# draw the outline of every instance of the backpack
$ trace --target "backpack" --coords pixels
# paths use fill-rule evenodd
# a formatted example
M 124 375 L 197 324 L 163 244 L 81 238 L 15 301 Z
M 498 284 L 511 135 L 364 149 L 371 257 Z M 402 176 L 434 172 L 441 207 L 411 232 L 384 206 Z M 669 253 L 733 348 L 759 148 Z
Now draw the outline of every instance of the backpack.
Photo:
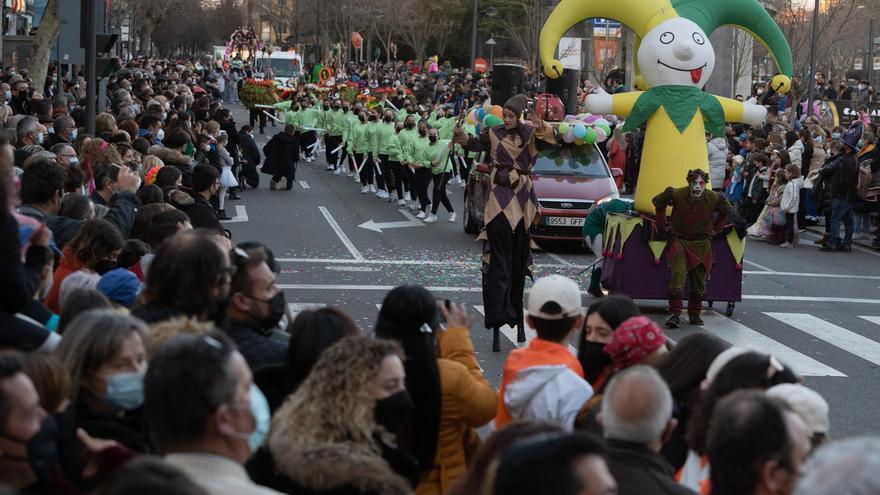
M 858 179 L 857 186 L 857 190 L 859 198 L 866 199 L 869 195 L 869 190 L 872 182 L 873 176 L 871 169 L 873 159 L 866 159 L 859 163 Z

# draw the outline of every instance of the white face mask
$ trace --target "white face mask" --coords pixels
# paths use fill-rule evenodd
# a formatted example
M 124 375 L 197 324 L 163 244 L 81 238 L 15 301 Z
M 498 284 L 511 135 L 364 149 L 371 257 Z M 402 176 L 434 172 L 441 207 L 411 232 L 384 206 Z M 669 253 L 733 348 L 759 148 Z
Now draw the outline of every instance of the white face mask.
M 157 139 L 157 140 L 161 141 L 165 138 L 164 129 L 160 129 L 157 133 L 156 137 Z
M 42 143 L 44 139 L 44 135 L 42 131 L 39 131 L 37 135 L 37 144 L 41 144 Z
M 70 157 L 68 161 L 69 165 L 75 165 L 79 163 L 79 159 L 76 157 Z
M 135 191 L 139 190 L 142 184 L 142 179 L 138 176 L 136 179 L 136 186 Z
M 70 137 L 71 140 L 75 140 L 77 138 L 78 134 L 78 129 L 74 128 L 71 132 Z

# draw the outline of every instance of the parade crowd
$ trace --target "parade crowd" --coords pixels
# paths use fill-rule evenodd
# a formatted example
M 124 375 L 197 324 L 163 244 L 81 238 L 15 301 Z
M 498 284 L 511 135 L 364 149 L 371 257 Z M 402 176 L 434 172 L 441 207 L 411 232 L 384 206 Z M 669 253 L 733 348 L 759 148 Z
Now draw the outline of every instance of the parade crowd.
M 138 59 L 109 78 L 109 109 L 96 117 L 94 136 L 85 134 L 84 81 L 72 77 L 59 93 L 9 69 L 2 76 L 6 104 L 0 107 L 0 276 L 4 288 L 0 306 L 0 486 L 0 493 L 110 494 L 498 494 L 788 494 L 877 493 L 880 489 L 880 437 L 832 440 L 828 403 L 777 357 L 729 345 L 704 332 L 674 342 L 626 296 L 597 297 L 584 309 L 578 283 L 557 274 L 536 280 L 526 300 L 527 320 L 538 336 L 508 355 L 499 391 L 492 387 L 479 366 L 471 338 L 473 320 L 456 301 L 442 301 L 421 286 L 401 285 L 386 294 L 369 336 L 339 307 L 306 310 L 293 317 L 275 278 L 280 270 L 271 250 L 256 239 L 236 239 L 220 224 L 229 204 L 259 184 L 259 173 L 273 176 L 268 187 L 291 189 L 297 162 L 313 160 L 320 131 L 328 167 L 341 175 L 353 172 L 363 191 L 414 209 L 427 221 L 436 221 L 439 205 L 456 215 L 445 191 L 449 179 L 466 177 L 476 152 L 490 149 L 457 116 L 491 94 L 485 77 L 466 71 L 402 74 L 395 70 L 357 78 L 390 89 L 377 105 L 306 92 L 273 108 L 285 127 L 260 151 L 252 137 L 261 112 L 250 125 L 238 126 L 224 102 L 236 101 L 226 73 L 194 63 Z M 771 159 L 763 151 L 777 143 L 781 117 L 766 138 L 736 128 L 721 164 L 729 190 L 738 182 L 751 185 L 734 204 L 746 215 L 762 218 L 758 189 L 774 190 L 805 166 L 816 163 L 820 178 L 837 177 L 872 140 L 870 129 L 843 131 L 828 147 L 845 157 L 826 175 L 815 137 L 824 132 L 808 123 Z M 839 197 L 836 184 L 830 192 L 830 215 L 850 225 L 851 196 Z M 527 110 L 516 96 L 504 104 L 505 115 Z M 852 231 L 841 241 L 833 226 L 827 245 L 848 247 Z M 783 188 L 784 204 L 797 204 L 802 193 Z M 773 165 L 786 172 L 770 179 Z

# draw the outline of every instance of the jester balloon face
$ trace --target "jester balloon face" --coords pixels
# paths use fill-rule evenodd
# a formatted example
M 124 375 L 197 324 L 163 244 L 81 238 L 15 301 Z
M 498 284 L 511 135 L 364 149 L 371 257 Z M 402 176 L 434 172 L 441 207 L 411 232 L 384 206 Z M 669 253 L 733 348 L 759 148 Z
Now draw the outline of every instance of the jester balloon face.
M 656 26 L 643 37 L 638 52 L 638 64 L 644 78 L 651 87 L 666 85 L 676 85 L 702 87 L 709 79 L 714 68 L 715 60 L 714 50 L 707 36 L 697 24 L 687 18 L 672 18 Z

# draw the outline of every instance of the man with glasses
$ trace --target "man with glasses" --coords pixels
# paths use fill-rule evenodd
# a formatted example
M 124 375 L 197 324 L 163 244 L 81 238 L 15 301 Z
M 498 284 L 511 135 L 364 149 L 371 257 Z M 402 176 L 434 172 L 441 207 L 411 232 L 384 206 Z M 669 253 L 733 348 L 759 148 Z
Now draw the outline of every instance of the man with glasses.
M 62 115 L 55 118 L 53 122 L 53 133 L 49 134 L 48 145 L 50 146 L 54 146 L 62 143 L 71 145 L 76 138 L 78 132 L 74 119 L 66 115 Z
M 64 142 L 53 145 L 50 151 L 55 154 L 57 163 L 65 167 L 75 167 L 80 163 L 74 148 L 69 144 Z

